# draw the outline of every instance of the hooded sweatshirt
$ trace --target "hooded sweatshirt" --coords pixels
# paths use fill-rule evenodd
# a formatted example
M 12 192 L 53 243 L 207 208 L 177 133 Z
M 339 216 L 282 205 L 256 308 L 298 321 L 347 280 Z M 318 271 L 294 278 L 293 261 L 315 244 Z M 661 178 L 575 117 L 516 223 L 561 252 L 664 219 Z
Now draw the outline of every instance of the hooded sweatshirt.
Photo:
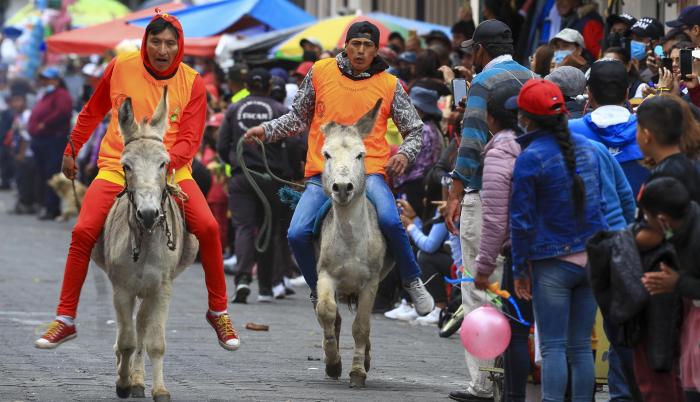
M 589 139 L 603 144 L 620 164 L 635 196 L 649 175 L 649 171 L 639 163 L 644 158 L 636 140 L 636 131 L 637 121 L 636 116 L 632 114 L 624 107 L 613 105 L 606 105 L 599 108 L 579 119 L 569 120 L 569 127 L 572 132 L 583 135 Z
M 146 34 L 144 36 L 140 53 L 125 53 L 112 60 L 107 67 L 94 93 L 79 115 L 71 136 L 77 154 L 107 113 L 111 113 L 110 124 L 100 146 L 98 165 L 100 172 L 97 177 L 123 186 L 124 180 L 120 159 L 124 144 L 118 128 L 118 111 L 122 102 L 127 96 L 132 98 L 135 119 L 139 121 L 152 116 L 163 92 L 163 87 L 168 86 L 168 113 L 169 127 L 163 140 L 170 157 L 169 169 L 176 170 L 175 180 L 179 181 L 191 178 L 191 162 L 200 145 L 206 117 L 206 92 L 203 79 L 191 68 L 181 62 L 184 50 L 184 33 L 180 24 L 176 18 L 166 13 L 158 13 L 151 21 L 161 18 L 171 23 L 178 33 L 178 51 L 171 65 L 166 71 L 158 72 L 150 64 L 146 50 Z M 64 150 L 64 155 L 72 155 L 70 144 Z

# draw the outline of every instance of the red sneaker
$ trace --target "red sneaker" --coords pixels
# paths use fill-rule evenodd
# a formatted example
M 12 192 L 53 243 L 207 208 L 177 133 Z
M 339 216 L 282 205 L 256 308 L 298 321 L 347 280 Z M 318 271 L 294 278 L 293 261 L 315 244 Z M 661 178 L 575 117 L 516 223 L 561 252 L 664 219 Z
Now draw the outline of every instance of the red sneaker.
M 47 330 L 42 337 L 35 341 L 35 347 L 43 349 L 52 349 L 64 342 L 74 338 L 77 336 L 75 325 L 69 325 L 59 320 L 54 320 L 49 326 Z
M 217 335 L 220 346 L 227 350 L 234 351 L 238 349 L 240 345 L 240 341 L 227 313 L 218 316 L 207 311 L 206 318 L 209 323 L 214 329 Z

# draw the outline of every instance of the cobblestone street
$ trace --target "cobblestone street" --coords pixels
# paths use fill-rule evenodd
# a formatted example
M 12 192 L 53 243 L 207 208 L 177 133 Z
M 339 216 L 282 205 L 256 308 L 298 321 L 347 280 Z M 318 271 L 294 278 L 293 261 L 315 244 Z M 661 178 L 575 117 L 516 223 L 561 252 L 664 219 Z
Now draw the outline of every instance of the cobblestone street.
M 349 390 L 348 370 L 352 355 L 349 311 L 343 306 L 344 326 L 341 337 L 341 350 L 345 367 L 340 381 L 326 379 L 322 362 L 321 333 L 308 299 L 308 289 L 302 289 L 295 296 L 266 305 L 256 303 L 254 291 L 249 305 L 230 305 L 230 313 L 243 342 L 238 352 L 228 352 L 219 347 L 212 330 L 204 319 L 207 303 L 201 266 L 195 264 L 175 280 L 166 338 L 165 381 L 174 401 L 230 400 L 235 401 L 431 401 L 448 400 L 447 394 L 464 386 L 464 366 L 463 350 L 457 336 L 447 339 L 438 338 L 436 327 L 425 327 L 390 321 L 376 314 L 372 320 L 372 369 L 368 374 L 367 389 Z M 33 217 L 9 215 L 5 212 L 13 203 L 15 195 L 3 191 L 0 195 L 0 331 L 0 351 L 0 400 L 72 401 L 117 400 L 114 388 L 116 376 L 113 347 L 116 331 L 111 296 L 111 284 L 100 269 L 92 265 L 83 289 L 77 324 L 78 337 L 54 350 L 38 350 L 32 343 L 53 318 L 59 292 L 72 223 L 40 222 Z M 249 322 L 269 324 L 270 332 L 253 332 L 243 328 Z M 150 383 L 150 368 L 147 363 L 147 388 Z M 234 281 L 227 277 L 230 290 Z

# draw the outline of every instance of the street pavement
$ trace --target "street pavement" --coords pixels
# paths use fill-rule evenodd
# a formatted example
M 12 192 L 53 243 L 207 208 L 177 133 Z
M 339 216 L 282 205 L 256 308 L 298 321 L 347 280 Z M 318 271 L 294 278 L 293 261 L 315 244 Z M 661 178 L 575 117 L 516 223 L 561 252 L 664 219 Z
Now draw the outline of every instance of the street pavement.
M 371 320 L 372 366 L 365 390 L 349 389 L 348 371 L 352 355 L 351 318 L 347 308 L 341 305 L 344 324 L 340 341 L 344 368 L 343 376 L 337 381 L 325 377 L 321 345 L 322 335 L 308 299 L 308 289 L 300 289 L 295 296 L 269 304 L 258 304 L 255 290 L 248 305 L 230 305 L 229 311 L 242 340 L 241 349 L 235 352 L 224 351 L 216 342 L 214 333 L 204 319 L 207 304 L 202 267 L 194 264 L 175 280 L 167 329 L 164 369 L 165 383 L 175 401 L 444 401 L 449 392 L 465 386 L 464 352 L 457 335 L 449 339 L 438 338 L 436 327 L 425 327 L 388 320 L 377 314 Z M 38 222 L 35 217 L 10 215 L 5 212 L 14 204 L 14 194 L 2 191 L 0 197 L 0 401 L 77 401 L 118 400 L 114 391 L 116 375 L 113 348 L 116 332 L 111 296 L 111 285 L 101 269 L 91 265 L 82 293 L 78 314 L 78 337 L 54 350 L 38 350 L 32 343 L 53 318 L 59 294 L 72 222 Z M 270 332 L 253 332 L 243 328 L 248 321 L 270 325 Z M 150 367 L 147 362 L 147 397 L 150 397 Z M 226 277 L 229 290 L 233 288 L 232 277 Z

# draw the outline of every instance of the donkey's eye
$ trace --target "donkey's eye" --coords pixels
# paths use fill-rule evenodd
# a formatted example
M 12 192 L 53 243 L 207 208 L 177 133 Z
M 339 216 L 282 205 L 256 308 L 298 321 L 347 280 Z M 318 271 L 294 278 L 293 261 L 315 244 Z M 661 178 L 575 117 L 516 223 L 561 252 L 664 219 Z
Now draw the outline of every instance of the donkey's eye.
M 359 153 L 356 157 L 357 160 L 361 160 L 364 156 L 364 153 Z
M 331 158 L 331 157 L 329 153 L 327 152 L 323 152 L 323 155 L 326 160 L 332 159 Z
M 123 169 L 126 173 L 127 172 L 131 171 L 131 167 L 129 165 L 125 164 L 123 165 Z

